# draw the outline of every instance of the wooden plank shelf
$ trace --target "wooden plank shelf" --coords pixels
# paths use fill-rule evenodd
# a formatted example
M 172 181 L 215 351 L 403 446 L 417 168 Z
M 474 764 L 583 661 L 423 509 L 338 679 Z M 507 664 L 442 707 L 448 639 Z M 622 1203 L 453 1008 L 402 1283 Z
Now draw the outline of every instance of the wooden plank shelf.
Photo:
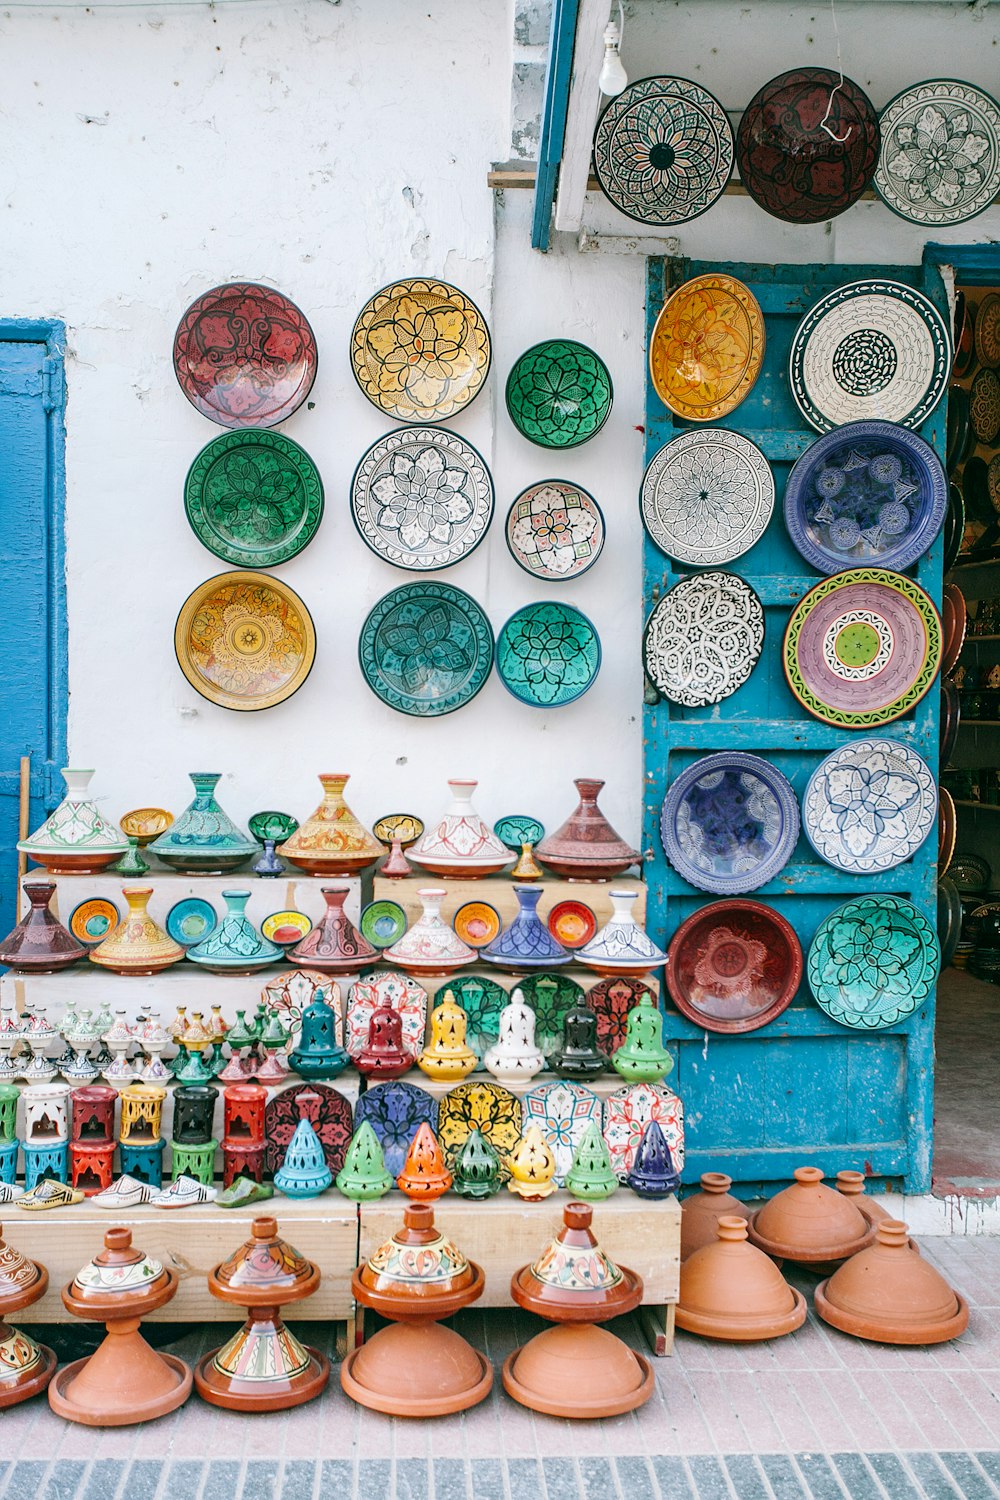
M 479 901 L 493 906 L 506 926 L 519 911 L 514 883 L 509 876 L 491 877 L 475 880 L 446 878 L 423 873 L 401 879 L 386 878 L 376 873 L 373 886 L 373 900 L 393 900 L 402 906 L 411 923 L 423 912 L 418 893 L 423 888 L 445 889 L 446 894 L 442 909 L 443 919 L 450 924 L 456 912 L 465 903 Z M 635 897 L 634 918 L 641 924 L 645 922 L 646 886 L 639 877 L 625 875 L 608 882 L 570 881 L 548 878 L 533 883 L 542 893 L 538 907 L 539 914 L 544 921 L 555 904 L 570 899 L 581 901 L 591 908 L 601 926 L 610 918 L 612 910 L 609 895 L 611 889 L 632 891 Z

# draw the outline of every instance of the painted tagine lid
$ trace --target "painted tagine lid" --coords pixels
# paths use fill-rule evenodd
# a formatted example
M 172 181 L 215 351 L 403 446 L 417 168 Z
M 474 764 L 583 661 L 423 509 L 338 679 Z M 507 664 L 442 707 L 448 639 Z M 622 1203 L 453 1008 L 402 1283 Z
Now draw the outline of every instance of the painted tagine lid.
M 612 906 L 612 916 L 593 938 L 576 952 L 576 958 L 595 972 L 606 976 L 623 975 L 639 977 L 666 964 L 667 954 L 656 945 L 633 919 L 631 914 L 636 898 L 632 890 L 610 890 L 609 895 Z
M 608 880 L 623 873 L 642 859 L 639 852 L 623 841 L 598 808 L 597 797 L 605 784 L 603 780 L 580 778 L 574 782 L 580 799 L 577 808 L 556 832 L 547 836 L 536 847 L 534 852 L 539 861 L 555 874 L 578 880 Z
M 2 1236 L 2 1225 L 0 1225 L 0 1317 L 5 1317 L 30 1304 L 43 1295 L 48 1285 L 48 1273 L 44 1267 L 24 1256 L 20 1250 L 6 1242 Z
M 350 776 L 345 773 L 325 773 L 318 776 L 323 789 L 323 799 L 314 811 L 280 847 L 278 852 L 295 865 L 313 874 L 328 875 L 357 873 L 371 865 L 386 853 L 385 847 L 361 824 L 345 801 L 343 793 Z
M 461 940 L 441 916 L 441 908 L 447 892 L 441 888 L 424 888 L 417 891 L 424 912 L 399 940 L 382 953 L 385 961 L 413 974 L 431 977 L 447 974 L 474 961 L 476 957 L 475 951 Z
M 749 1217 L 749 1236 L 752 1243 L 772 1256 L 808 1264 L 843 1259 L 870 1245 L 875 1237 L 874 1221 L 865 1208 L 850 1197 L 823 1185 L 823 1172 L 817 1167 L 806 1166 L 795 1169 L 793 1184 L 776 1195 Z
M 230 890 L 222 892 L 227 910 L 223 918 L 208 936 L 187 951 L 187 958 L 211 972 L 237 974 L 249 974 L 280 961 L 283 957 L 283 950 L 263 936 L 244 914 L 250 898 L 249 890 Z
M 571 1202 L 563 1210 L 563 1227 L 535 1262 L 518 1270 L 511 1280 L 511 1294 L 518 1305 L 554 1322 L 602 1322 L 633 1310 L 642 1299 L 643 1283 L 637 1273 L 614 1263 L 601 1249 L 591 1229 L 593 1210 L 589 1203 Z
M 723 1215 L 718 1221 L 715 1241 L 693 1252 L 681 1265 L 679 1301 L 676 1312 L 677 1325 L 689 1332 L 725 1341 L 756 1341 L 781 1336 L 799 1328 L 806 1319 L 806 1303 L 801 1293 L 788 1285 L 774 1261 L 747 1241 L 747 1222 L 740 1215 Z
M 682 1203 L 680 1256 L 683 1261 L 696 1250 L 717 1240 L 717 1225 L 720 1218 L 726 1216 L 748 1217 L 749 1209 L 729 1192 L 733 1180 L 728 1175 L 718 1172 L 702 1173 L 700 1180 L 701 1192 L 686 1199 Z
M 195 798 L 173 823 L 149 845 L 150 852 L 170 867 L 184 873 L 201 874 L 227 873 L 261 854 L 261 846 L 238 826 L 223 809 L 214 794 L 222 773 L 192 773 L 190 777 L 195 789 Z
M 411 1318 L 443 1318 L 474 1301 L 481 1295 L 486 1281 L 482 1269 L 468 1260 L 457 1246 L 442 1235 L 435 1225 L 433 1208 L 427 1203 L 410 1203 L 405 1207 L 403 1227 L 381 1246 L 354 1274 L 353 1285 L 356 1298 L 385 1316 L 395 1320 Z
M 409 857 L 412 862 L 435 874 L 469 878 L 478 878 L 497 873 L 514 862 L 514 854 L 500 840 L 475 810 L 471 800 L 479 782 L 469 779 L 453 779 L 448 782 L 451 798 L 445 813 L 437 823 L 426 829 L 409 851 Z
M 481 957 L 501 968 L 530 971 L 558 967 L 567 963 L 572 956 L 551 934 L 536 911 L 543 891 L 533 885 L 519 885 L 514 888 L 519 910 L 507 928 L 481 951 Z
M 949 1286 L 939 1272 L 908 1243 L 908 1225 L 895 1219 L 879 1222 L 874 1243 L 845 1262 L 834 1274 L 815 1289 L 815 1308 L 823 1320 L 841 1331 L 864 1339 L 893 1344 L 917 1345 L 944 1342 L 963 1333 L 969 1322 L 969 1311 L 965 1300 Z
M 57 886 L 51 881 L 29 881 L 24 884 L 23 890 L 30 903 L 27 913 L 0 945 L 0 963 L 18 972 L 37 973 L 52 973 L 68 967 L 77 962 L 88 950 L 73 936 L 49 908 Z
M 209 1290 L 218 1298 L 249 1307 L 257 1306 L 272 1307 L 304 1299 L 317 1289 L 320 1281 L 320 1270 L 278 1235 L 277 1220 L 269 1215 L 255 1218 L 251 1225 L 251 1236 L 226 1260 L 209 1273 Z
M 289 956 L 294 961 L 325 973 L 342 973 L 355 972 L 378 961 L 379 953 L 357 928 L 343 910 L 350 891 L 350 886 L 323 887 L 325 910 L 320 920 L 292 950 Z
M 123 918 L 107 937 L 89 953 L 90 961 L 113 972 L 146 975 L 158 972 L 182 960 L 186 954 L 184 948 L 173 940 L 148 914 L 147 907 L 153 892 L 151 887 L 124 887 L 123 892 L 128 910 Z
M 34 833 L 17 844 L 17 849 L 46 867 L 50 872 L 91 874 L 106 868 L 128 851 L 128 841 L 119 828 L 103 818 L 89 792 L 89 784 L 94 774 L 94 770 L 64 769 L 61 773 L 66 783 L 66 795 L 54 811 Z
M 172 1298 L 177 1288 L 177 1274 L 132 1245 L 132 1230 L 122 1227 L 114 1227 L 105 1232 L 103 1249 L 79 1271 L 74 1279 L 63 1291 L 63 1300 L 69 1310 L 77 1316 L 102 1320 L 145 1316 Z

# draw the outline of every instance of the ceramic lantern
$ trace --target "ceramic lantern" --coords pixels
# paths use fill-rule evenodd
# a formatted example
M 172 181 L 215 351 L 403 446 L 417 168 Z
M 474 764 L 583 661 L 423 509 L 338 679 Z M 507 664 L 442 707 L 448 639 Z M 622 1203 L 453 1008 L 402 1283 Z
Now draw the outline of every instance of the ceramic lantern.
M 902 1345 L 924 1345 L 948 1341 L 964 1332 L 970 1319 L 967 1303 L 909 1242 L 907 1225 L 901 1221 L 883 1220 L 878 1223 L 874 1243 L 850 1258 L 815 1290 L 815 1306 L 820 1318 L 838 1330 L 866 1340 Z
M 427 1121 L 420 1124 L 410 1144 L 404 1163 L 402 1171 L 397 1178 L 396 1186 L 413 1200 L 430 1201 L 439 1197 L 452 1185 L 452 1175 L 447 1169 L 439 1142 Z
M 377 962 L 380 953 L 362 934 L 346 914 L 344 908 L 350 893 L 350 886 L 322 887 L 325 910 L 319 921 L 290 951 L 289 958 L 294 962 L 324 973 L 340 974 L 356 972 Z
M 337 1013 L 320 997 L 305 1007 L 301 1017 L 299 1042 L 288 1058 L 292 1068 L 306 1079 L 334 1078 L 348 1065 L 350 1058 L 337 1039 Z
M 48 1285 L 48 1274 L 45 1267 L 27 1258 L 13 1246 L 4 1241 L 0 1225 L 0 1410 L 18 1404 L 45 1390 L 55 1372 L 57 1360 L 52 1350 L 37 1343 L 24 1332 L 11 1327 L 6 1321 L 7 1317 L 31 1305 L 44 1295 Z
M 565 1179 L 565 1186 L 574 1198 L 597 1201 L 610 1197 L 618 1189 L 618 1179 L 612 1167 L 606 1144 L 596 1121 L 590 1120 L 576 1148 L 570 1168 Z
M 561 1045 L 550 1057 L 551 1067 L 559 1076 L 579 1080 L 588 1080 L 599 1076 L 607 1070 L 607 1059 L 597 1046 L 597 1017 L 584 1001 L 572 1006 L 563 1018 L 563 1037 Z
M 51 881 L 27 881 L 22 888 L 29 901 L 29 911 L 0 944 L 0 963 L 18 973 L 53 973 L 73 965 L 87 953 L 87 948 L 74 937 L 49 908 L 57 886 Z
M 526 1201 L 538 1201 L 548 1196 L 556 1190 L 555 1178 L 556 1160 L 551 1147 L 543 1136 L 540 1127 L 536 1124 L 529 1126 L 508 1157 L 510 1176 L 507 1189 Z
M 875 1223 L 864 1203 L 824 1186 L 822 1172 L 818 1167 L 805 1166 L 795 1169 L 793 1184 L 777 1194 L 749 1216 L 749 1236 L 751 1243 L 773 1257 L 808 1264 L 823 1264 L 844 1259 L 871 1245 L 875 1238 Z
M 394 1179 L 386 1168 L 382 1148 L 371 1124 L 366 1120 L 361 1123 L 352 1139 L 342 1168 L 335 1179 L 338 1191 L 351 1200 L 360 1202 L 378 1199 L 385 1195 L 394 1185 Z
M 451 798 L 445 813 L 436 824 L 426 829 L 409 851 L 410 860 L 432 874 L 452 878 L 477 879 L 498 873 L 513 862 L 514 855 L 496 836 L 476 811 L 472 803 L 472 797 L 478 784 L 475 780 L 455 779 L 448 782 Z
M 367 1045 L 354 1058 L 355 1065 L 361 1074 L 371 1079 L 374 1083 L 399 1077 L 412 1067 L 412 1059 L 403 1046 L 402 1017 L 392 1005 L 386 1001 L 376 1007 L 369 1020 Z
M 205 875 L 229 873 L 261 853 L 260 845 L 236 825 L 216 800 L 215 791 L 222 773 L 189 773 L 196 795 L 185 811 L 149 846 L 151 853 L 171 868 L 186 874 Z
M 89 784 L 94 774 L 93 770 L 62 770 L 67 789 L 65 798 L 37 831 L 17 844 L 18 850 L 43 865 L 52 874 L 93 874 L 105 869 L 127 852 L 128 842 L 120 830 L 101 816 L 96 803 L 89 795 Z
M 451 991 L 447 990 L 441 1003 L 432 1010 L 430 1018 L 431 1037 L 417 1059 L 418 1066 L 431 1079 L 441 1082 L 459 1082 L 475 1069 L 479 1060 L 466 1041 L 467 1019 L 464 1011 L 455 1001 Z
M 535 1040 L 535 1012 L 525 1004 L 522 992 L 515 988 L 510 1002 L 500 1012 L 498 1041 L 485 1052 L 483 1061 L 486 1068 L 500 1083 L 507 1084 L 523 1080 L 528 1081 L 544 1068 L 545 1059 Z
M 380 858 L 387 851 L 360 822 L 346 804 L 343 793 L 350 776 L 345 773 L 328 773 L 319 775 L 324 797 L 315 810 L 280 847 L 279 853 L 293 864 L 313 875 L 346 875 L 359 873 Z
M 580 799 L 577 808 L 558 830 L 544 838 L 534 851 L 540 863 L 557 876 L 573 881 L 606 881 L 624 873 L 631 866 L 641 862 L 640 854 L 619 837 L 598 807 L 597 798 L 605 783 L 601 780 L 581 778 L 574 782 Z
M 491 1142 L 478 1128 L 473 1128 L 455 1155 L 453 1191 L 459 1195 L 474 1199 L 485 1199 L 498 1192 L 503 1183 L 505 1171 L 498 1152 Z
M 668 1144 L 658 1121 L 650 1118 L 645 1127 L 632 1166 L 626 1177 L 626 1185 L 640 1196 L 656 1199 L 664 1198 L 676 1192 L 680 1184 L 680 1175 L 674 1164 Z
M 627 1016 L 625 1042 L 612 1054 L 612 1065 L 619 1074 L 631 1082 L 654 1083 L 663 1078 L 672 1070 L 673 1062 L 669 1052 L 663 1045 L 663 1017 L 651 995 L 645 993 Z
M 280 1167 L 274 1174 L 274 1185 L 288 1197 L 315 1197 L 330 1187 L 334 1176 L 327 1164 L 322 1144 L 317 1134 L 314 1123 L 314 1112 L 319 1106 L 319 1096 L 308 1091 L 300 1094 L 294 1100 L 300 1116 Z

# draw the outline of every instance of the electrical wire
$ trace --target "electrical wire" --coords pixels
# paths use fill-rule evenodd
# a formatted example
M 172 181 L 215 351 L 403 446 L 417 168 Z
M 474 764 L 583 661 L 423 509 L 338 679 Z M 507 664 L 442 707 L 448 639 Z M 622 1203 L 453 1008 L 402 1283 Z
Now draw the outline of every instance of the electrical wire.
M 848 124 L 846 132 L 842 137 L 837 136 L 828 124 L 836 94 L 844 87 L 845 80 L 842 64 L 842 52 L 835 0 L 830 0 L 831 14 L 837 50 L 837 63 L 839 75 L 839 82 L 830 92 L 826 111 L 823 118 L 818 126 L 837 144 L 845 144 L 850 138 L 853 128 Z

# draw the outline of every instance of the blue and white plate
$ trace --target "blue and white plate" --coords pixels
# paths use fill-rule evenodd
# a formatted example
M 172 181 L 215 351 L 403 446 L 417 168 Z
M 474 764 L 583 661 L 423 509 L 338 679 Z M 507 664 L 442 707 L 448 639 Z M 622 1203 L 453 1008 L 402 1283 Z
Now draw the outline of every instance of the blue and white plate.
M 818 857 L 833 866 L 859 875 L 893 868 L 912 857 L 936 825 L 938 800 L 936 784 L 930 768 L 920 755 L 898 740 L 875 738 L 850 742 L 828 755 L 811 775 L 802 803 L 803 828 Z
M 799 808 L 792 786 L 781 772 L 761 757 L 741 752 L 723 752 L 703 757 L 681 772 L 667 791 L 661 814 L 661 835 L 666 856 L 677 872 L 696 888 L 718 895 L 737 895 L 755 890 L 776 876 L 792 856 L 799 834 Z
M 190 948 L 210 936 L 218 924 L 218 916 L 212 904 L 203 898 L 192 897 L 180 900 L 168 912 L 165 925 L 169 936 L 186 948 Z

